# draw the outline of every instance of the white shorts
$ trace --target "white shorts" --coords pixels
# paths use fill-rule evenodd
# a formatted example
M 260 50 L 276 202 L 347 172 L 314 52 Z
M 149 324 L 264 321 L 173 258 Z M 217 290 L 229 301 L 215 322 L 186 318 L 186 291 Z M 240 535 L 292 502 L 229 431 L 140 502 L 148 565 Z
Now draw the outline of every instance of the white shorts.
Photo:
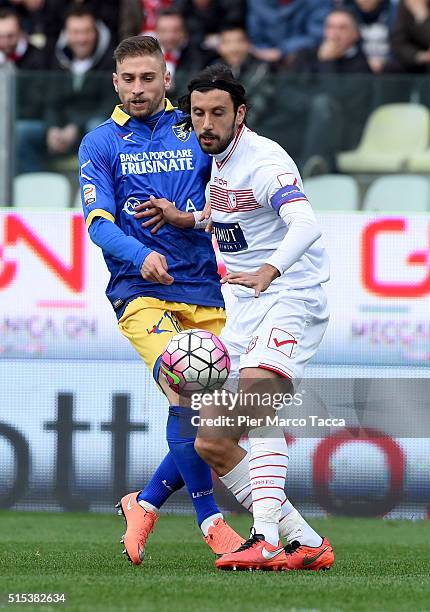
M 307 289 L 295 290 L 287 289 L 277 293 L 261 294 L 258 299 L 248 297 L 236 299 L 227 310 L 227 322 L 220 337 L 230 353 L 231 361 L 231 377 L 235 379 L 242 368 L 257 367 L 273 371 L 298 383 L 303 377 L 305 365 L 312 358 L 321 342 L 327 326 L 329 317 L 326 295 L 321 285 Z

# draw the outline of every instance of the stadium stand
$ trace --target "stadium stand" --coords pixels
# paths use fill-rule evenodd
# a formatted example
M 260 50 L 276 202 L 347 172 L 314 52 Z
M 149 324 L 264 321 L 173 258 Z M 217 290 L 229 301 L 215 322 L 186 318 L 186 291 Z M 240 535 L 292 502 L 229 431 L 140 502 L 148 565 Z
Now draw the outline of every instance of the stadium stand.
M 42 208 L 59 209 L 68 207 L 70 202 L 71 192 L 70 184 L 66 177 L 58 173 L 44 172 L 39 172 L 35 173 L 26 173 L 15 177 L 13 183 L 13 201 L 15 207 L 28 208 Z
M 308 178 L 304 182 L 304 186 L 305 192 L 313 208 L 317 211 L 356 211 L 359 207 L 359 188 L 356 180 L 352 177 L 345 175 L 328 174 Z
M 382 173 L 399 172 L 405 168 L 408 158 L 415 154 L 427 149 L 429 142 L 429 122 L 430 116 L 428 108 L 420 104 L 404 103 L 406 104 L 389 104 L 381 106 L 371 113 L 368 119 L 359 145 L 356 150 L 339 153 L 337 157 L 337 164 L 340 171 L 348 173 Z
M 385 213 L 394 212 L 427 212 L 430 208 L 430 184 L 428 179 L 422 176 L 408 175 L 391 175 L 377 178 L 370 186 L 364 198 L 363 209 L 369 211 Z
M 407 161 L 406 167 L 409 172 L 422 173 L 430 173 L 430 149 L 426 149 L 426 150 L 411 156 Z
M 10 97 L 7 111 L 15 128 L 11 159 L 14 166 L 8 173 L 6 205 L 10 204 L 13 176 L 44 171 L 68 180 L 71 197 L 56 196 L 56 201 L 80 209 L 79 198 L 74 196 L 77 166 L 76 150 L 82 135 L 107 118 L 118 101 L 111 83 L 112 48 L 123 36 L 143 32 L 156 34 L 165 49 L 169 67 L 175 74 L 175 84 L 168 98 L 175 104 L 186 88 L 187 81 L 199 68 L 213 61 L 216 54 L 242 79 L 248 91 L 250 104 L 249 127 L 280 143 L 297 162 L 313 205 L 318 210 L 359 210 L 363 192 L 378 175 L 403 173 L 425 174 L 430 172 L 430 99 L 425 74 L 430 57 L 421 65 L 399 61 L 399 29 L 406 18 L 410 20 L 415 8 L 403 0 L 323 0 L 290 0 L 268 3 L 247 0 L 123 0 L 117 3 L 104 3 L 100 0 L 72 0 L 66 3 L 49 0 L 34 3 L 15 0 L 0 0 L 0 7 L 7 9 L 6 21 L 15 24 L 18 32 L 13 48 L 0 48 L 0 63 L 15 65 L 15 97 Z M 97 45 L 104 43 L 104 63 L 94 62 L 100 51 L 98 45 L 85 66 L 91 70 L 74 72 L 75 53 L 66 28 L 70 14 L 83 19 L 88 8 L 96 19 Z M 179 45 L 181 54 L 169 48 L 157 26 L 161 20 L 172 20 L 172 12 L 185 20 L 186 47 L 192 46 L 192 54 L 184 58 L 183 40 Z M 359 25 L 361 40 L 346 36 L 340 46 L 338 36 L 327 32 L 328 17 L 339 8 L 346 8 Z M 74 128 L 67 151 L 56 149 L 52 131 L 71 130 Z M 232 63 L 221 43 L 229 27 L 235 38 L 236 64 Z M 44 58 L 42 63 L 21 64 L 30 52 Z M 27 201 L 31 207 L 38 196 L 39 188 L 32 185 Z M 365 56 L 378 60 L 371 73 L 367 66 Z M 242 44 L 243 58 L 237 62 L 237 44 Z M 328 54 L 323 52 L 325 43 L 332 41 Z M 32 93 L 30 99 L 26 94 L 30 81 Z M 244 45 L 247 35 L 254 45 Z M 410 203 L 404 200 L 403 209 L 410 209 Z M 288 37 L 279 35 L 279 31 L 288 31 Z M 261 52 L 267 62 L 258 61 Z M 16 205 L 23 206 L 22 200 L 15 199 Z M 425 42 L 417 50 L 425 52 Z

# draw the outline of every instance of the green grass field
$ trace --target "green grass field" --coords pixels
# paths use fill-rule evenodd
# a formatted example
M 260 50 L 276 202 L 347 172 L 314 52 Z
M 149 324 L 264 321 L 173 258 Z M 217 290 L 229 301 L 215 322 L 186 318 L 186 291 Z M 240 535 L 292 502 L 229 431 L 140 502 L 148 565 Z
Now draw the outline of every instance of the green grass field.
M 222 612 L 257 611 L 311 612 L 322 611 L 430 611 L 430 523 L 331 518 L 312 522 L 320 531 L 331 539 L 336 553 L 336 563 L 329 572 L 219 572 L 214 567 L 214 557 L 203 542 L 191 517 L 162 516 L 149 542 L 144 566 L 131 567 L 121 553 L 122 517 L 102 515 L 0 512 L 0 589 L 3 609 L 58 610 L 62 605 L 19 605 L 5 603 L 5 594 L 11 592 L 29 593 L 65 592 L 68 611 L 132 611 L 165 612 L 218 611 Z M 249 517 L 231 517 L 230 522 L 245 535 L 249 527 Z

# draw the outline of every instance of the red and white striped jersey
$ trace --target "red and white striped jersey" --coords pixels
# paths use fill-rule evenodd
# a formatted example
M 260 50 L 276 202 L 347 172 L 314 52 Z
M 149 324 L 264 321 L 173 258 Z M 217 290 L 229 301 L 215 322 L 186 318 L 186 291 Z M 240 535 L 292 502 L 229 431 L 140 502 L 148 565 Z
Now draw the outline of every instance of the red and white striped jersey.
M 246 126 L 242 126 L 229 146 L 222 154 L 214 155 L 210 185 L 210 199 L 214 231 L 222 257 L 229 272 L 246 271 L 257 271 L 274 254 L 288 232 L 288 226 L 279 215 L 280 208 L 288 205 L 288 212 L 309 207 L 299 172 L 293 160 L 278 144 L 251 131 Z M 271 283 L 266 292 L 277 291 L 282 287 L 295 289 L 311 287 L 329 280 L 329 263 L 320 237 L 305 252 L 293 265 Z M 254 290 L 235 285 L 231 287 L 237 296 L 254 295 Z

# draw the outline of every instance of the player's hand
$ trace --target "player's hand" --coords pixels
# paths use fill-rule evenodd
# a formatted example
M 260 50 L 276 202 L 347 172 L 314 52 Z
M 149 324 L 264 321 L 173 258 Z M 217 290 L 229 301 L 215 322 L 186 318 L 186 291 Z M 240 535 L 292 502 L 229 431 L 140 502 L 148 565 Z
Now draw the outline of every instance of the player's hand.
M 143 278 L 149 281 L 160 283 L 165 285 L 169 285 L 173 283 L 174 279 L 168 272 L 168 265 L 165 256 L 153 250 L 145 259 L 140 271 Z
M 149 200 L 138 205 L 135 209 L 137 212 L 134 217 L 138 219 L 147 217 L 151 218 L 142 223 L 142 227 L 147 227 L 156 223 L 156 225 L 151 229 L 151 233 L 155 234 L 161 226 L 167 223 L 179 228 L 190 228 L 194 227 L 194 217 L 192 213 L 182 212 L 176 208 L 175 204 L 164 198 L 156 198 L 151 195 Z
M 154 225 L 154 226 L 151 230 L 151 234 L 155 234 L 166 222 L 163 216 L 163 213 L 161 209 L 153 200 L 159 201 L 151 195 L 149 200 L 141 203 L 137 206 L 135 208 L 136 213 L 133 215 L 137 219 L 146 219 L 141 225 L 145 228 Z
M 202 221 L 208 220 L 208 224 L 205 228 L 205 232 L 210 233 L 214 232 L 213 231 L 213 223 L 211 217 L 211 204 L 209 199 L 206 203 L 201 215 L 199 218 L 200 223 Z
M 228 273 L 221 280 L 222 285 L 226 283 L 240 285 L 254 289 L 256 298 L 258 298 L 262 292 L 266 290 L 274 279 L 280 275 L 279 270 L 270 264 L 264 264 L 258 271 L 251 273 L 244 272 Z

